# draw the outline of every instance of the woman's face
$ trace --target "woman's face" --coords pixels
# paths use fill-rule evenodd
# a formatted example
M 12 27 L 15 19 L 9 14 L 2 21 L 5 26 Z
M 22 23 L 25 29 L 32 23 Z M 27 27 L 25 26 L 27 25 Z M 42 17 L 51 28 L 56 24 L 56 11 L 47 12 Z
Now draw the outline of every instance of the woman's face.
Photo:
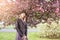
M 21 13 L 19 16 L 20 18 L 24 18 L 26 16 L 25 13 Z

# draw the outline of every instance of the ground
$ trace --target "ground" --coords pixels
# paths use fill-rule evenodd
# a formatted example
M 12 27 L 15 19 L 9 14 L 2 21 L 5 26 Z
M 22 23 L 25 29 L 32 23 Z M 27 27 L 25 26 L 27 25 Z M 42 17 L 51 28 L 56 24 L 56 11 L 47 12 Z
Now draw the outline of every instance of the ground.
M 16 34 L 15 32 L 0 32 L 0 40 L 15 40 Z M 28 40 L 60 40 L 60 38 L 58 39 L 52 39 L 44 38 L 40 38 L 38 34 L 36 32 L 34 33 L 33 31 L 32 33 L 28 33 Z
M 29 28 L 29 32 L 28 32 L 28 40 L 60 40 L 60 38 L 57 39 L 55 38 L 55 39 L 49 39 L 49 38 L 40 38 L 40 35 L 39 34 L 41 33 L 39 31 L 41 31 L 41 30 L 39 30 L 40 28 L 39 28 L 41 26 L 41 27 L 46 27 L 43 25 L 40 24 L 38 25 L 39 27 L 36 28 L 33 28 L 33 29 L 32 28 Z M 0 32 L 0 40 L 15 40 L 15 37 L 16 37 L 16 32 L 13 32 L 13 31 L 12 32 Z M 6 27 L 6 29 L 9 29 L 11 31 L 10 29 L 12 29 L 12 26 Z M 37 32 L 36 30 L 38 30 Z M 6 31 L 6 30 L 3 30 Z M 59 28 L 60 29 L 60 28 Z M 32 29 L 32 30 L 31 29 Z M 8 31 L 8 30 L 7 30 Z

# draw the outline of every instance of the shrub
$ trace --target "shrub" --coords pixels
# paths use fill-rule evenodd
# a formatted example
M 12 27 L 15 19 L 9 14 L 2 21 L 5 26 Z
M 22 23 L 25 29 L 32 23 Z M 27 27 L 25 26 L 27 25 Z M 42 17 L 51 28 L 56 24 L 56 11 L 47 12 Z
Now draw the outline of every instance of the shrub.
M 60 36 L 60 21 L 58 21 L 58 23 L 55 21 L 51 21 L 50 25 L 49 23 L 40 23 L 38 28 L 39 28 L 40 33 L 39 31 L 40 37 L 44 37 L 53 38 L 59 38 Z M 50 21 L 49 20 L 49 22 L 50 22 Z

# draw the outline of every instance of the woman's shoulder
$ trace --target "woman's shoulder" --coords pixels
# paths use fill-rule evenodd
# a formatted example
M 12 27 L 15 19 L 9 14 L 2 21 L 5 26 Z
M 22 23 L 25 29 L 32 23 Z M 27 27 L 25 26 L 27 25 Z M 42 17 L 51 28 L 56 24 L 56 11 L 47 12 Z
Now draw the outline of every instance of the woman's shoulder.
M 20 19 L 16 19 L 17 22 L 21 23 L 23 21 Z
M 17 18 L 16 17 L 16 21 L 19 21 L 21 19 Z

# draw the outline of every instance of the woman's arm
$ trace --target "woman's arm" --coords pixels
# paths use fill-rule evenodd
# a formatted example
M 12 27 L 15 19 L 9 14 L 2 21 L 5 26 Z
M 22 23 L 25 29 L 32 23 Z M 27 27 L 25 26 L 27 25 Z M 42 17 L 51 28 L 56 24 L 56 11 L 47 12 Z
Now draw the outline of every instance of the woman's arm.
M 23 21 L 26 22 L 26 16 Z

